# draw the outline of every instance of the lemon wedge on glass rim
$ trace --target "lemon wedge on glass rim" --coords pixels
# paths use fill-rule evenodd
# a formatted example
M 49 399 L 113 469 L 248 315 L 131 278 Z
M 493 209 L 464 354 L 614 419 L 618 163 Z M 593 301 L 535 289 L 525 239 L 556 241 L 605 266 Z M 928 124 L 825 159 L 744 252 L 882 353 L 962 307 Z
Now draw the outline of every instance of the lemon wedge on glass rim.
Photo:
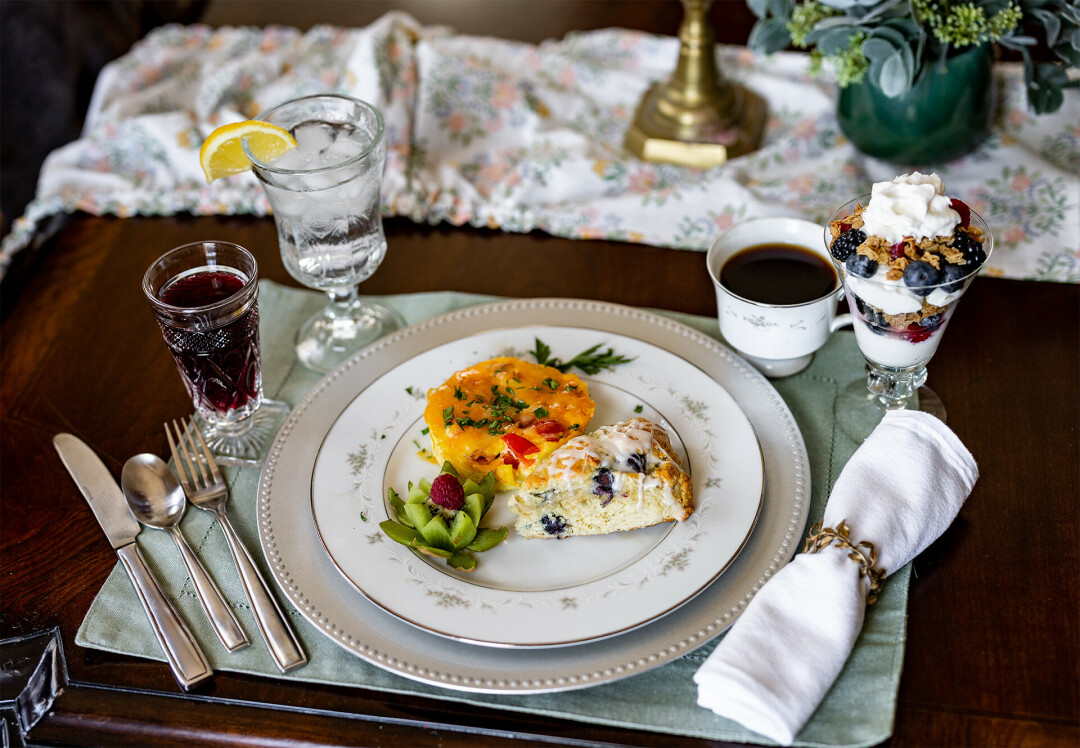
M 270 161 L 297 146 L 297 142 L 289 132 L 272 124 L 256 120 L 248 120 L 217 127 L 204 141 L 200 150 L 200 163 L 208 182 L 251 169 L 252 163 L 240 146 L 246 137 L 250 151 L 261 161 Z

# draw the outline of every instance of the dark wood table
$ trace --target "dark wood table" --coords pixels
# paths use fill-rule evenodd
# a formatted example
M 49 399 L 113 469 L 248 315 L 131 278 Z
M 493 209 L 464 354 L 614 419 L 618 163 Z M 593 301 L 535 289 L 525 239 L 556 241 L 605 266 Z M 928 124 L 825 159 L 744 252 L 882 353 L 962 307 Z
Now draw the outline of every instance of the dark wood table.
M 116 473 L 132 453 L 168 451 L 160 424 L 191 407 L 138 285 L 148 262 L 170 246 L 206 238 L 233 240 L 255 251 L 263 276 L 293 286 L 278 257 L 276 235 L 271 219 L 186 217 L 121 219 L 76 216 L 39 251 L 24 256 L 4 283 L 0 359 L 0 637 L 7 639 L 56 630 L 65 654 L 68 684 L 28 734 L 29 743 L 45 745 L 277 744 L 293 741 L 314 745 L 493 745 L 515 737 L 521 744 L 563 742 L 629 745 L 705 745 L 705 742 L 351 688 L 313 685 L 222 672 L 196 695 L 183 695 L 165 664 L 78 647 L 75 632 L 116 559 L 52 448 L 51 437 L 61 430 L 83 437 Z M 1080 617 L 1077 424 L 1080 363 L 1080 287 L 980 278 L 968 293 L 930 370 L 933 385 L 949 409 L 949 423 L 978 459 L 982 475 L 955 526 L 916 560 L 909 601 L 909 628 L 893 745 L 1077 745 L 1080 741 Z M 397 218 L 386 222 L 390 250 L 381 268 L 361 289 L 370 294 L 450 290 L 508 295 L 581 297 L 709 315 L 716 311 L 702 253 L 607 242 L 574 242 L 536 233 L 525 235 L 444 226 L 426 227 Z M 2 700 L 14 699 L 18 682 L 4 678 Z M 574 273 L 552 273 L 549 268 L 570 266 Z M 4 670 L 13 668 L 8 644 Z

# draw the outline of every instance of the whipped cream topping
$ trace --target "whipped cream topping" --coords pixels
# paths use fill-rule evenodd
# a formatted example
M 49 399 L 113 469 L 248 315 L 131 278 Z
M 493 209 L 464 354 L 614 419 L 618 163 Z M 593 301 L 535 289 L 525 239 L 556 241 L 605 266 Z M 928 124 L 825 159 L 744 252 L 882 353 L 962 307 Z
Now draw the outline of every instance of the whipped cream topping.
M 862 229 L 868 236 L 875 235 L 883 238 L 893 244 L 903 241 L 904 237 L 912 237 L 917 241 L 925 238 L 949 236 L 960 222 L 960 215 L 951 208 L 951 199 L 945 195 L 942 181 L 938 175 L 915 173 L 898 176 L 890 182 L 875 183 L 872 188 L 870 202 L 862 214 L 864 225 Z

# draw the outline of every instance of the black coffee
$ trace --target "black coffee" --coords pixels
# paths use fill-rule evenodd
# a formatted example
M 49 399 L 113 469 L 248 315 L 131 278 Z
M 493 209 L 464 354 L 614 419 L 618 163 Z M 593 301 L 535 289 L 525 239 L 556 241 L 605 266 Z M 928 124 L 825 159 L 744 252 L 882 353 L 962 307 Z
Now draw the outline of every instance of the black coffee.
M 832 265 L 821 256 L 803 247 L 793 245 L 772 243 L 758 245 L 741 250 L 728 259 L 719 272 L 721 285 L 739 297 L 752 301 L 774 305 L 788 305 L 805 303 L 822 298 L 837 288 L 838 280 Z

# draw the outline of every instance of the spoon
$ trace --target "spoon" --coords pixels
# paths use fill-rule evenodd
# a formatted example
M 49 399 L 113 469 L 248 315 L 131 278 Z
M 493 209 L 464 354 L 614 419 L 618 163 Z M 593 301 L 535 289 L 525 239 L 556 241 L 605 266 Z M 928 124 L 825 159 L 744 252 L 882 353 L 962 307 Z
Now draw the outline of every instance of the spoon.
M 139 454 L 126 461 L 121 474 L 121 483 L 126 500 L 136 519 L 145 526 L 165 530 L 173 537 L 195 588 L 201 605 L 223 646 L 230 652 L 243 648 L 250 643 L 220 591 L 177 526 L 186 508 L 186 499 L 183 490 L 174 474 L 163 460 L 153 454 Z

